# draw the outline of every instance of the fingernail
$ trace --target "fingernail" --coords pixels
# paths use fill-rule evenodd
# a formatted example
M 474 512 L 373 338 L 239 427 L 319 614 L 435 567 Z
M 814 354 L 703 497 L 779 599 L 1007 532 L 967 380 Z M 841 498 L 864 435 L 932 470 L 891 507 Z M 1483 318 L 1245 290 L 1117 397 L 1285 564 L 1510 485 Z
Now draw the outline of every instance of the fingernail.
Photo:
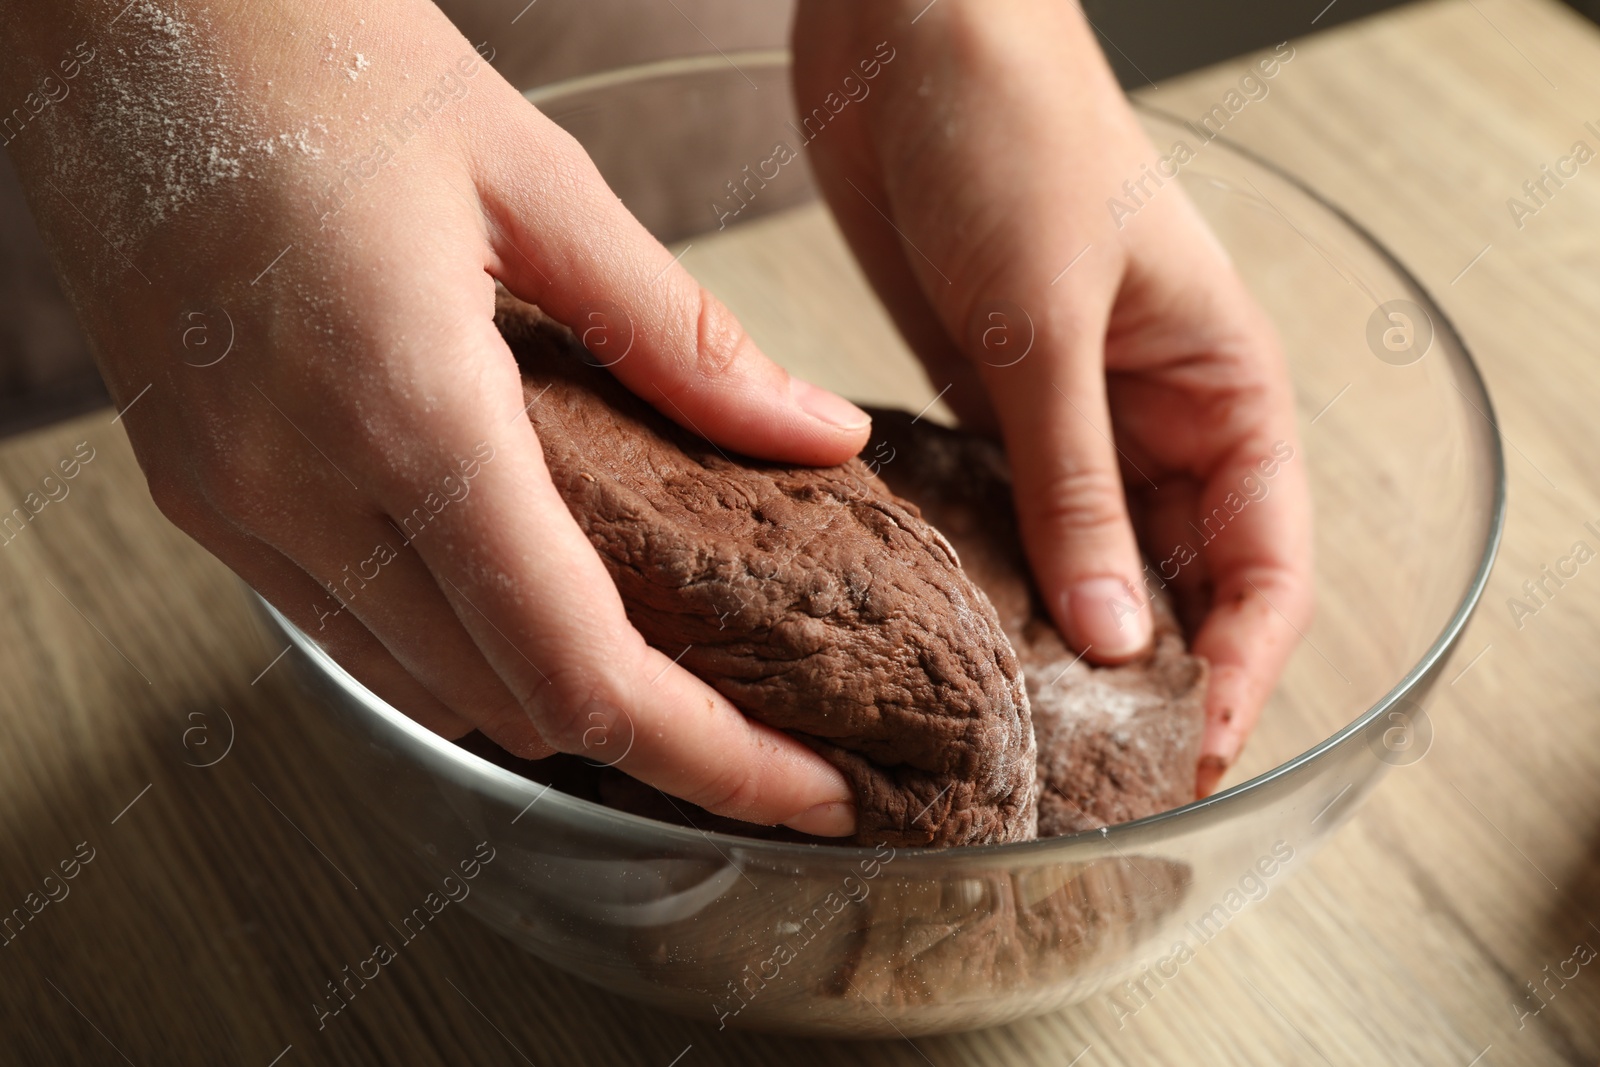
M 1199 763 L 1196 788 L 1196 799 L 1203 799 L 1215 791 L 1227 769 L 1228 765 L 1220 755 L 1209 754 L 1202 757 Z
M 1129 658 L 1143 652 L 1151 641 L 1151 618 L 1126 582 L 1118 578 L 1100 577 L 1081 581 L 1071 587 L 1067 595 L 1067 616 L 1071 630 L 1070 638 L 1094 660 L 1116 660 Z
M 790 388 L 792 397 L 798 406 L 813 417 L 832 426 L 846 430 L 859 430 L 870 425 L 871 420 L 869 415 L 851 402 L 831 392 L 798 378 L 790 378 Z
M 783 824 L 788 827 L 802 833 L 826 837 L 844 837 L 856 832 L 856 812 L 853 804 L 842 802 L 827 802 L 814 806 Z

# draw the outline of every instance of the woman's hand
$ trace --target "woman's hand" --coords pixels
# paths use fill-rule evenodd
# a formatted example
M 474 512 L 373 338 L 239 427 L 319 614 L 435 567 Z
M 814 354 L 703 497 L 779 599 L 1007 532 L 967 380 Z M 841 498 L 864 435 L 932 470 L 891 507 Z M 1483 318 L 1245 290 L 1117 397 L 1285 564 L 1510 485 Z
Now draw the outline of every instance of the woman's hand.
M 1208 794 L 1235 759 L 1312 610 L 1310 520 L 1305 473 L 1297 450 L 1292 396 L 1274 332 L 1175 180 L 1160 177 L 1156 154 L 1112 77 L 1077 5 L 1056 0 L 899 0 L 850 5 L 801 0 L 794 28 L 796 96 L 814 172 L 865 270 L 950 405 L 969 426 L 999 430 L 1011 459 L 1022 532 L 1035 575 L 1055 620 L 1076 648 L 1104 664 L 1125 661 L 1148 648 L 1152 622 L 1148 589 L 1157 574 L 1184 600 L 1207 605 L 1192 649 L 1212 662 L 1199 790 Z M 1112 197 L 1137 210 L 1112 212 Z
M 8 49 L 7 97 L 28 92 L 44 70 L 66 87 L 10 145 L 51 251 L 79 312 L 156 501 L 168 517 L 240 574 L 378 695 L 447 737 L 478 728 L 518 756 L 583 753 L 721 815 L 838 836 L 854 831 L 853 795 L 841 774 L 795 740 L 746 718 L 724 698 L 641 640 L 598 558 L 554 490 L 525 411 L 517 367 L 492 323 L 495 281 L 589 335 L 603 357 L 633 340 L 611 372 L 670 417 L 737 451 L 794 463 L 833 464 L 864 445 L 869 421 L 854 405 L 790 378 L 622 207 L 576 143 L 522 99 L 427 0 L 72 3 L 66 13 L 0 0 Z M 70 53 L 80 61 L 72 79 L 53 65 Z

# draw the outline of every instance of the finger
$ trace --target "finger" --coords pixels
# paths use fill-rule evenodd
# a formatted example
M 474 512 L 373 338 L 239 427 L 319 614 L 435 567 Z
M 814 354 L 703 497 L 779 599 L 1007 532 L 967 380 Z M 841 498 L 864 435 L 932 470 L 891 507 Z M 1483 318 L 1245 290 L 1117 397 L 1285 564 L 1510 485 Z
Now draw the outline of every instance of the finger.
M 1142 562 L 1125 501 L 1120 464 L 1106 402 L 1100 339 L 1104 321 L 1090 312 L 1073 324 L 1046 308 L 1033 325 L 1035 352 L 1016 353 L 1016 338 L 993 350 L 982 338 L 996 330 L 1027 331 L 1028 312 L 1018 309 L 995 313 L 1003 319 L 1023 315 L 1023 322 L 980 319 L 979 336 L 969 341 L 976 357 L 991 356 L 984 375 L 1000 418 L 1012 465 L 1020 530 L 1040 589 L 1065 637 L 1089 659 L 1104 663 L 1125 662 L 1149 649 L 1153 618 L 1144 593 Z M 1097 306 L 1090 298 L 1079 306 Z
M 1065 262 L 1084 241 L 1051 221 L 1054 212 L 1018 210 L 1010 219 L 1029 219 L 1028 226 L 1004 225 L 992 235 L 981 259 L 990 266 L 951 279 L 925 262 L 918 268 L 901 246 L 932 246 L 938 238 L 920 228 L 921 212 L 909 212 L 892 242 L 869 236 L 890 223 L 865 217 L 872 207 L 857 190 L 840 191 L 829 163 L 820 163 L 820 175 L 841 218 L 875 285 L 890 285 L 890 306 L 929 366 L 948 366 L 950 351 L 961 351 L 970 375 L 951 377 L 954 408 L 983 427 L 998 418 L 1011 460 L 1020 526 L 1037 581 L 1054 618 L 1071 644 L 1093 661 L 1116 664 L 1148 649 L 1153 620 L 1142 591 L 1142 565 L 1127 510 L 1106 401 L 1102 344 L 1118 261 L 1085 264 L 1076 279 L 1048 269 L 1040 256 L 1056 254 Z M 929 330 L 936 321 L 942 337 Z
M 1068 640 L 1091 661 L 1117 664 L 1148 649 L 1154 620 L 1142 591 L 1142 563 L 1127 511 L 1106 401 L 1102 341 L 1106 324 L 1107 285 L 1054 285 L 1038 258 L 1041 249 L 1071 248 L 1074 238 L 1064 234 L 1053 240 L 1031 224 L 1027 233 L 1008 228 L 995 236 L 987 255 L 997 266 L 976 288 L 930 277 L 890 253 L 899 247 L 861 238 L 854 247 L 868 251 L 867 270 L 876 283 L 892 284 L 901 318 L 923 321 L 908 334 L 932 367 L 949 363 L 948 351 L 959 346 L 971 371 L 965 378 L 952 375 L 951 406 L 982 428 L 998 418 L 1011 460 L 1020 528 L 1037 581 L 1054 618 Z M 938 311 L 945 339 L 931 337 L 919 310 Z M 860 211 L 843 193 L 829 199 L 849 220 Z M 870 233 L 874 221 L 856 216 L 849 232 Z
M 252 531 L 310 576 L 323 592 L 307 604 L 312 616 L 305 631 L 316 640 L 347 615 L 378 640 L 404 671 L 461 721 L 477 724 L 525 715 L 525 694 L 512 692 L 482 654 L 475 639 L 457 619 L 451 605 L 416 551 L 414 539 L 428 537 L 432 506 L 456 506 L 455 496 L 464 499 L 473 487 L 450 458 L 431 471 L 432 497 L 419 493 L 409 510 L 397 512 L 389 521 L 350 503 L 348 489 L 334 470 L 313 464 L 299 490 L 273 503 L 265 526 Z M 530 731 L 523 731 L 515 754 L 527 759 L 543 758 L 554 750 Z
M 452 458 L 412 464 L 433 489 L 431 499 L 420 493 L 403 521 L 390 522 L 348 478 L 339 463 L 359 468 L 384 451 L 355 433 L 333 440 L 323 425 L 305 423 L 323 442 L 313 445 L 286 411 L 317 411 L 310 383 L 267 380 L 265 386 L 253 383 L 246 396 L 255 432 L 244 434 L 239 448 L 230 449 L 226 462 L 208 466 L 197 482 L 211 507 L 243 531 L 287 558 L 322 589 L 306 606 L 312 615 L 306 632 L 315 639 L 346 614 L 374 636 L 413 678 L 460 719 L 479 723 L 521 708 L 521 703 L 481 655 L 411 545 L 412 537 L 426 535 L 426 525 L 408 526 L 431 515 L 429 504 L 471 491 Z M 413 432 L 412 450 L 427 451 L 427 435 Z M 527 759 L 549 754 L 545 750 L 518 752 Z M 338 410 L 324 402 L 324 416 Z
M 1146 472 L 1160 479 L 1159 492 L 1144 485 L 1143 492 L 1131 484 L 1128 498 L 1140 544 L 1144 548 L 1147 582 L 1165 590 L 1186 637 L 1196 635 L 1212 602 L 1211 579 L 1204 554 L 1196 545 L 1195 518 L 1200 513 L 1199 500 L 1203 485 L 1187 474 L 1160 471 L 1152 465 Z
M 630 623 L 610 577 L 553 486 L 531 425 L 522 413 L 524 398 L 512 358 L 486 314 L 463 343 L 493 356 L 492 369 L 474 380 L 484 388 L 432 388 L 440 403 L 432 413 L 443 456 L 478 456 L 472 493 L 429 518 L 429 533 L 412 543 L 463 623 L 510 690 L 525 697 L 533 726 L 521 711 L 479 724 L 486 734 L 515 751 L 536 731 L 549 746 L 611 764 L 675 796 L 729 817 L 837 836 L 854 830 L 853 796 L 840 772 L 792 738 L 748 720 L 729 701 L 645 643 Z M 429 487 L 403 483 L 384 487 L 381 502 L 397 516 Z M 453 428 L 483 428 L 479 441 Z
M 1213 605 L 1195 640 L 1193 651 L 1211 662 L 1206 725 L 1201 747 L 1200 796 L 1213 791 L 1228 768 L 1236 762 L 1246 739 L 1254 727 L 1282 669 L 1309 626 L 1313 601 L 1311 525 L 1305 474 L 1291 437 L 1270 442 L 1256 441 L 1247 444 L 1218 469 L 1201 498 L 1202 514 L 1231 514 L 1230 504 L 1241 500 L 1241 486 L 1264 487 L 1266 495 L 1245 505 L 1204 548 L 1215 591 Z
M 1112 340 L 1115 366 L 1135 371 L 1153 362 L 1172 364 L 1172 352 L 1194 352 L 1150 381 L 1114 376 L 1116 418 L 1151 451 L 1134 456 L 1154 469 L 1180 472 L 1179 485 L 1193 478 L 1202 483 L 1182 539 L 1193 574 L 1178 576 L 1180 590 L 1209 584 L 1212 598 L 1192 649 L 1212 662 L 1200 779 L 1201 795 L 1211 792 L 1236 760 L 1290 654 L 1303 637 L 1313 608 L 1312 521 L 1307 474 L 1299 456 L 1292 391 L 1276 334 L 1185 197 L 1170 197 L 1163 207 L 1173 216 L 1162 232 L 1140 231 L 1131 240 L 1160 242 L 1135 256 L 1127 287 L 1166 294 L 1161 321 Z
M 370 692 L 426 728 L 447 738 L 459 737 L 473 730 L 473 723 L 458 715 L 427 690 L 351 612 L 327 614 L 328 593 L 310 575 L 269 545 L 244 532 L 209 507 L 192 502 L 200 495 L 197 490 L 178 505 L 170 495 L 163 500 L 163 510 L 170 519 L 220 560 L 306 634 Z
M 490 238 L 498 258 L 490 270 L 512 290 L 573 329 L 625 385 L 684 427 L 738 452 L 779 461 L 825 465 L 843 462 L 866 445 L 870 418 L 849 401 L 794 377 L 765 356 L 732 313 L 697 282 L 623 206 L 576 143 L 529 107 L 511 120 L 541 146 L 536 158 L 528 150 L 483 153 L 482 194 L 496 229 Z

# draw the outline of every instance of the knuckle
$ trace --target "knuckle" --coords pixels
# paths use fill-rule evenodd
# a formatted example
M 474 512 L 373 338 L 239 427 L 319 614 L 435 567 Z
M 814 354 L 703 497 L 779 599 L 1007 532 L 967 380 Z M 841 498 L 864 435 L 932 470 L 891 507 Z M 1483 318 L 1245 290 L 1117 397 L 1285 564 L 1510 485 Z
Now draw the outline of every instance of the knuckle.
M 563 210 L 604 217 L 619 204 L 595 164 L 576 137 L 546 116 L 537 113 L 529 126 L 522 126 L 536 150 L 518 157 L 524 162 L 514 184 L 516 202 L 542 210 Z M 519 217 L 514 213 L 509 220 L 515 228 L 520 228 Z
M 258 528 L 279 511 L 272 504 L 275 486 L 281 483 L 281 469 L 268 461 L 271 449 L 258 449 L 241 444 L 230 448 L 208 448 L 196 459 L 195 474 L 199 494 L 213 509 L 231 520 L 248 528 Z
M 1048 530 L 1063 530 L 1076 533 L 1119 530 L 1127 521 L 1120 479 L 1115 471 L 1105 467 L 1087 466 L 1062 471 L 1026 497 L 1025 512 L 1034 523 Z
M 731 817 L 738 817 L 756 810 L 761 791 L 759 778 L 735 761 L 719 760 L 712 776 L 695 788 L 684 792 L 682 799 L 715 813 Z
M 172 523 L 183 530 L 195 529 L 210 510 L 197 486 L 190 480 L 165 469 L 147 472 L 146 479 L 149 492 L 158 510 Z
M 569 670 L 546 672 L 549 680 L 532 699 L 531 714 L 537 729 L 546 742 L 557 750 L 571 754 L 583 754 L 596 747 L 596 742 L 623 735 L 628 729 L 626 714 L 605 687 L 586 671 Z
M 1315 604 L 1313 588 L 1308 575 L 1284 568 L 1276 567 L 1258 571 L 1248 580 L 1271 605 L 1274 611 L 1298 631 L 1309 627 L 1315 614 Z M 1242 586 L 1248 591 L 1251 587 L 1247 584 Z
M 510 751 L 542 750 L 552 747 L 526 706 L 515 698 L 491 699 L 476 704 L 453 702 L 450 709 L 466 721 L 478 724 L 480 729 Z
M 696 343 L 692 370 L 695 376 L 702 379 L 716 378 L 728 372 L 736 364 L 745 345 L 747 336 L 740 322 L 723 303 L 701 286 L 697 298 Z
M 954 314 L 953 322 L 969 326 L 979 314 L 984 303 L 1015 287 L 1011 284 L 1015 275 L 1015 257 L 1009 254 L 1003 241 L 998 239 L 997 227 L 985 226 L 976 236 L 970 247 L 964 247 L 959 255 L 952 258 L 950 270 L 950 288 L 955 295 L 950 306 Z M 963 338 L 970 348 L 972 338 Z
M 468 720 L 499 728 L 521 727 L 525 730 L 532 726 L 526 705 L 509 692 L 493 673 L 485 669 L 480 677 L 474 677 L 460 687 L 447 703 L 452 709 Z
M 684 347 L 654 386 L 664 399 L 675 401 L 736 370 L 748 343 L 748 335 L 735 315 L 704 287 L 698 287 L 690 297 L 683 318 L 685 325 L 692 316 L 694 324 L 692 342 L 685 336 Z
M 545 130 L 542 156 L 549 171 L 549 177 L 568 195 L 581 195 L 599 186 L 604 187 L 604 181 L 590 155 L 575 136 L 555 123 L 549 122 Z

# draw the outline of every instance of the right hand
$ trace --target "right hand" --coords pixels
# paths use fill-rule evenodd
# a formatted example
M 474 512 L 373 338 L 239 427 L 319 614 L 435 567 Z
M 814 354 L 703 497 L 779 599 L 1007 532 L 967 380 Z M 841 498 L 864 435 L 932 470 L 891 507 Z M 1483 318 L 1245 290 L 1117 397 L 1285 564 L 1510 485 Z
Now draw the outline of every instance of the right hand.
M 1124 183 L 1158 166 L 1159 158 L 1113 76 L 1078 4 L 1059 0 L 885 0 L 849 5 L 803 0 L 797 7 L 794 38 L 796 98 L 819 103 L 841 89 L 859 93 L 807 141 L 810 162 L 848 240 L 893 317 L 966 427 L 999 432 L 1010 458 L 1020 531 L 1039 590 L 1063 636 L 1090 661 L 1121 664 L 1149 650 L 1154 622 L 1138 531 L 1152 551 L 1151 569 L 1184 601 L 1203 609 L 1191 650 L 1211 664 L 1198 775 L 1201 796 L 1212 791 L 1239 754 L 1312 613 L 1311 501 L 1303 462 L 1290 462 L 1297 438 L 1292 387 L 1275 331 L 1180 185 L 1169 181 L 1129 220 L 1111 218 L 1108 198 L 1125 196 Z
M 95 50 L 68 96 L 17 138 L 12 150 L 58 270 L 78 310 L 157 504 L 166 515 L 250 583 L 377 695 L 447 738 L 477 728 L 520 757 L 580 752 L 619 769 L 719 815 L 835 836 L 854 832 L 853 793 L 840 773 L 794 739 L 756 722 L 639 637 L 600 561 L 554 489 L 527 416 L 516 365 L 492 323 L 496 280 L 565 323 L 588 323 L 595 308 L 626 317 L 634 345 L 612 373 L 665 414 L 732 450 L 785 463 L 835 464 L 864 445 L 869 421 L 855 406 L 794 379 L 763 356 L 731 315 L 622 207 L 578 145 L 493 71 L 430 2 L 278 0 L 208 15 L 199 2 L 175 3 L 177 25 L 158 26 L 153 7 L 136 2 L 109 28 L 98 3 L 73 1 L 77 33 L 14 3 L 7 44 L 48 64 L 82 38 Z

